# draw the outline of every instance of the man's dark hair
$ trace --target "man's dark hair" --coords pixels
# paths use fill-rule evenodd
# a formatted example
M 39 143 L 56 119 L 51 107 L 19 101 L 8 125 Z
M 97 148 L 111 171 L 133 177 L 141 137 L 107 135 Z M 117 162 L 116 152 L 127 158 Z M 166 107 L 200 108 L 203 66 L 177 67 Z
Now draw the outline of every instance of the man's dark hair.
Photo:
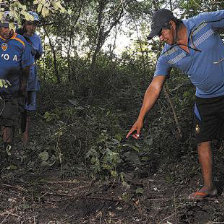
M 183 24 L 183 21 L 182 20 L 175 17 L 171 18 L 173 19 L 169 19 L 175 22 L 177 29 L 178 31 L 179 27 Z M 170 24 L 168 23 L 164 25 L 163 28 L 170 29 Z
M 178 29 L 183 23 L 183 21 L 182 20 L 175 17 L 172 19 L 175 23 L 177 28 Z

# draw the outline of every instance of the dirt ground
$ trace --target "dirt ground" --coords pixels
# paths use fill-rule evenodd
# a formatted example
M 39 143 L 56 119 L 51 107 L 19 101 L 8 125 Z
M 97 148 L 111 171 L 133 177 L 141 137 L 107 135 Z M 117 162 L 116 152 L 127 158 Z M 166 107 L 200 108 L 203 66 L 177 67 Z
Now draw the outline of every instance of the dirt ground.
M 215 160 L 216 167 L 215 172 L 215 178 L 219 192 L 218 197 L 210 198 L 197 202 L 188 200 L 188 195 L 200 187 L 201 182 L 200 177 L 200 170 L 196 160 L 196 154 L 192 154 L 192 157 L 187 157 L 179 161 L 172 164 L 161 164 L 156 171 L 144 177 L 127 173 L 125 178 L 126 182 L 122 184 L 115 181 L 102 181 L 89 178 L 83 175 L 62 175 L 60 168 L 53 166 L 50 168 L 31 169 L 30 161 L 25 160 L 16 167 L 4 170 L 1 175 L 0 184 L 0 224 L 6 223 L 13 224 L 21 223 L 28 224 L 85 224 L 83 223 L 93 224 L 186 224 L 190 223 L 195 224 L 213 224 L 224 223 L 224 198 L 222 194 L 222 189 L 224 172 L 223 156 L 217 156 Z M 44 147 L 45 142 L 41 145 L 41 140 L 33 143 L 32 147 L 28 150 L 35 151 L 36 147 Z
M 24 175 L 18 172 L 13 174 L 13 179 L 9 182 L 2 179 L 0 185 L 0 223 L 56 223 L 72 223 L 76 224 L 87 223 L 105 224 L 110 223 L 130 224 L 139 223 L 151 224 L 176 223 L 199 223 L 203 224 L 214 223 L 224 223 L 224 201 L 222 195 L 202 201 L 194 202 L 187 200 L 187 196 L 191 191 L 191 187 L 184 184 L 168 184 L 160 177 L 156 175 L 152 178 L 148 178 L 139 180 L 135 179 L 136 183 L 132 183 L 132 187 L 128 188 L 117 183 L 94 181 L 89 180 L 82 177 L 63 180 L 59 179 L 57 171 L 52 170 L 52 172 L 44 173 L 37 175 L 32 173 Z M 143 194 L 136 194 L 135 187 L 140 187 L 145 190 Z

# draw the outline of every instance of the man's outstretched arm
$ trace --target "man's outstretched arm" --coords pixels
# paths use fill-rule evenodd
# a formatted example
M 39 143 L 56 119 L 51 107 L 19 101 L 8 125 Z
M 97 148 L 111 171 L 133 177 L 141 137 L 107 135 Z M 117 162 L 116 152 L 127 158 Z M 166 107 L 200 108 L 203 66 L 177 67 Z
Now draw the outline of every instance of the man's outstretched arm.
M 152 81 L 148 87 L 145 93 L 142 106 L 138 117 L 136 121 L 128 133 L 126 137 L 127 139 L 132 133 L 133 135 L 133 137 L 137 139 L 139 137 L 141 129 L 143 125 L 144 118 L 146 114 L 153 106 L 157 100 L 159 96 L 163 86 L 166 76 L 163 76 L 162 75 L 154 77 Z M 137 133 L 134 133 L 135 132 Z

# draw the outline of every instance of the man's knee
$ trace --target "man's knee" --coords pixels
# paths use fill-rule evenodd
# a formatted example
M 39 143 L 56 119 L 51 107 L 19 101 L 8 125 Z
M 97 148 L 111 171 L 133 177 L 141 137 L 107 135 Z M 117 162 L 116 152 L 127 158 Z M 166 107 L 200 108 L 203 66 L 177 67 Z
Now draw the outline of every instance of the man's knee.
M 211 143 L 210 141 L 208 141 L 204 142 L 198 143 L 197 147 L 200 148 L 206 148 L 210 147 Z

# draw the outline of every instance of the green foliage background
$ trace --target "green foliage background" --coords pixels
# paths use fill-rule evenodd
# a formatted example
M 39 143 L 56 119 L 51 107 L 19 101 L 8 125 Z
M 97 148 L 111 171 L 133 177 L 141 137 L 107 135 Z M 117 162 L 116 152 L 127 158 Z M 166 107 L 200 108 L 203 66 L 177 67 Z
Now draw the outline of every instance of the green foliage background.
M 215 10 L 223 8 L 223 1 L 213 1 L 186 0 L 172 1 L 152 1 L 118 0 L 114 1 L 102 0 L 70 0 L 72 1 L 60 1 L 67 12 L 56 7 L 57 13 L 48 4 L 48 9 L 40 9 L 42 3 L 35 1 L 36 7 L 29 1 L 19 1 L 26 5 L 28 10 L 31 6 L 42 14 L 39 30 L 44 46 L 44 54 L 39 63 L 39 75 L 41 82 L 41 89 L 38 100 L 39 108 L 38 113 L 45 124 L 50 126 L 49 141 L 47 147 L 36 152 L 45 166 L 59 166 L 63 170 L 69 170 L 75 173 L 84 172 L 95 177 L 106 178 L 123 178 L 126 172 L 135 172 L 139 175 L 148 176 L 152 174 L 160 167 L 181 159 L 195 150 L 194 129 L 192 109 L 194 98 L 194 88 L 183 74 L 176 70 L 173 71 L 167 85 L 168 94 L 173 104 L 183 136 L 179 137 L 176 123 L 169 103 L 163 92 L 154 108 L 146 118 L 141 139 L 137 141 L 131 138 L 126 141 L 125 136 L 137 117 L 145 91 L 153 76 L 156 59 L 161 47 L 157 41 L 147 42 L 146 37 L 149 32 L 150 21 L 153 10 L 162 7 L 170 8 L 176 11 L 179 17 L 184 18 L 195 15 L 200 12 Z M 134 37 L 133 44 L 120 55 L 116 55 L 115 51 L 116 45 L 116 40 L 118 33 L 125 33 L 131 37 L 133 32 L 138 34 Z M 107 42 L 110 37 L 111 42 Z

